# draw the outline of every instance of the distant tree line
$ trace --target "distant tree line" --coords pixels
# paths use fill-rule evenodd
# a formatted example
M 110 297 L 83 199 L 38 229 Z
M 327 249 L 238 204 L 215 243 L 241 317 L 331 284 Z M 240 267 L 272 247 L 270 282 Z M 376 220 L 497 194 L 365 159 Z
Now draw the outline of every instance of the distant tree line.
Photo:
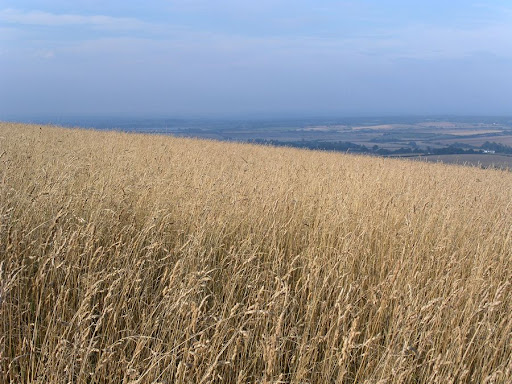
M 490 151 L 494 151 L 497 153 L 512 154 L 512 147 L 502 144 L 499 143 L 486 141 L 481 147 L 482 149 Z
M 433 148 L 429 147 L 423 148 L 418 147 L 415 142 L 410 142 L 408 147 L 402 147 L 393 150 L 379 147 L 377 144 L 369 147 L 351 142 L 344 141 L 328 142 L 300 140 L 302 141 L 287 141 L 259 139 L 248 140 L 252 143 L 282 147 L 287 147 L 302 148 L 316 150 L 335 151 L 357 153 L 369 153 L 383 156 L 415 154 L 418 155 L 438 155 L 461 154 L 480 154 L 485 151 L 494 151 L 498 153 L 512 154 L 512 147 L 494 142 L 486 142 L 479 148 L 472 148 L 466 149 L 461 146 L 455 145 L 439 148 Z

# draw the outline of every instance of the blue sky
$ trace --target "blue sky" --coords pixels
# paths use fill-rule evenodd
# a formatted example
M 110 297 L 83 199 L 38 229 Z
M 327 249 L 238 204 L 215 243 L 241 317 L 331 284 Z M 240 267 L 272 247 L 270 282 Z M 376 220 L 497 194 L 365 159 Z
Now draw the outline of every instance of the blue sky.
M 508 1 L 433 0 L 425 1 L 383 0 L 379 1 L 233 0 L 149 0 L 145 1 L 55 0 L 0 0 L 0 115 L 73 115 L 247 116 L 338 116 L 416 114 L 512 115 L 512 3 Z

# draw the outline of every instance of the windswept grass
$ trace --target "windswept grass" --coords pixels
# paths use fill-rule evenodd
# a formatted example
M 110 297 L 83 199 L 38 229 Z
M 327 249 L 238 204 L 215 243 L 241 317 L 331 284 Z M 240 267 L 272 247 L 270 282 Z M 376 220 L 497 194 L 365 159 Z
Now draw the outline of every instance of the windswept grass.
M 0 123 L 0 383 L 506 383 L 512 381 L 512 173 L 444 165 L 155 136 L 75 130 Z

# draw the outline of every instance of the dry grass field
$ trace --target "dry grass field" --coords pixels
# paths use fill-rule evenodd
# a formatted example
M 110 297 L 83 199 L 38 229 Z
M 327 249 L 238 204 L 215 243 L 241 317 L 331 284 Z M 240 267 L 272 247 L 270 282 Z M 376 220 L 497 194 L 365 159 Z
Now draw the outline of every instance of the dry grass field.
M 511 383 L 512 376 L 512 172 L 446 165 L 167 137 L 0 123 L 0 383 L 489 383 Z

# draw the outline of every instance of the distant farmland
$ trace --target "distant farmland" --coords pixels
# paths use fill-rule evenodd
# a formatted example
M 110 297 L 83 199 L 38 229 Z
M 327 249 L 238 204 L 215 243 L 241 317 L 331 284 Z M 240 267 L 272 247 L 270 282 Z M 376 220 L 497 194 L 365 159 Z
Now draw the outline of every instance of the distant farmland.
M 501 144 L 512 147 L 512 117 L 440 117 L 381 117 L 325 119 L 318 118 L 302 119 L 262 119 L 258 120 L 182 119 L 149 118 L 145 119 L 121 118 L 110 118 L 58 120 L 60 124 L 85 127 L 94 127 L 100 129 L 115 129 L 123 131 L 164 134 L 171 134 L 176 136 L 206 138 L 219 140 L 244 142 L 251 141 L 276 141 L 287 144 L 307 144 L 312 147 L 328 143 L 347 142 L 366 147 L 370 153 L 375 145 L 382 150 L 420 150 L 427 152 L 429 148 L 436 149 L 454 146 L 461 148 L 478 150 L 487 141 Z
M 0 383 L 505 383 L 512 382 L 512 172 L 376 157 L 173 137 L 0 123 Z

